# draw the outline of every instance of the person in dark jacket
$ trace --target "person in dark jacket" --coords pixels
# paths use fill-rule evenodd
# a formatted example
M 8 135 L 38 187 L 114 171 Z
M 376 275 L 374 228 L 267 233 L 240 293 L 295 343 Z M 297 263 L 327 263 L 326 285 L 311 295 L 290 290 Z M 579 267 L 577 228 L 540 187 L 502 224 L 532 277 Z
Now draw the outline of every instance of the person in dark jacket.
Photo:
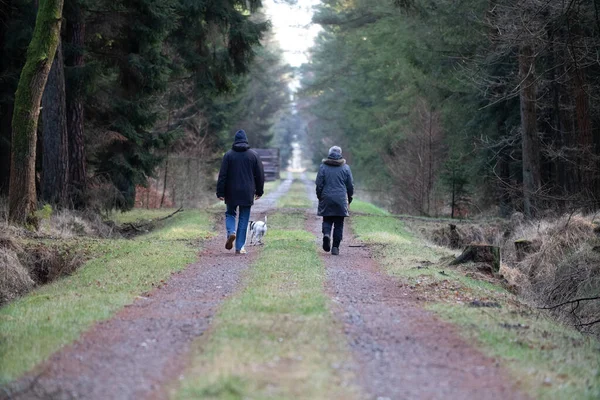
M 226 249 L 231 250 L 235 241 L 236 254 L 245 253 L 244 247 L 249 220 L 251 207 L 264 193 L 264 173 L 262 161 L 256 152 L 250 149 L 246 133 L 242 129 L 236 133 L 233 146 L 223 157 L 218 179 L 216 196 L 227 204 L 226 217 L 226 224 L 227 234 Z M 236 230 L 236 212 L 239 208 L 239 219 Z
M 342 152 L 341 148 L 337 146 L 330 147 L 328 158 L 323 160 L 316 178 L 316 194 L 319 201 L 318 211 L 318 215 L 323 217 L 322 227 L 323 239 L 323 250 L 327 252 L 331 251 L 332 255 L 339 255 L 339 247 L 343 237 L 344 218 L 349 216 L 349 204 L 352 202 L 354 190 L 353 179 L 350 167 L 346 163 L 345 159 L 342 158 Z M 333 228 L 333 245 L 331 242 L 330 236 Z

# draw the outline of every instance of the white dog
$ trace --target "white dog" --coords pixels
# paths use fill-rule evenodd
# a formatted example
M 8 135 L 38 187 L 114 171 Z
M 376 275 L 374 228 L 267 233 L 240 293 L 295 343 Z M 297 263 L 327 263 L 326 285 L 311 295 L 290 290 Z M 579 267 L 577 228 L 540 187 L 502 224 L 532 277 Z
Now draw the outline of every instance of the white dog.
M 267 231 L 267 216 L 265 215 L 264 221 L 250 221 L 249 228 L 249 237 L 251 245 L 261 245 L 263 244 L 262 240 Z

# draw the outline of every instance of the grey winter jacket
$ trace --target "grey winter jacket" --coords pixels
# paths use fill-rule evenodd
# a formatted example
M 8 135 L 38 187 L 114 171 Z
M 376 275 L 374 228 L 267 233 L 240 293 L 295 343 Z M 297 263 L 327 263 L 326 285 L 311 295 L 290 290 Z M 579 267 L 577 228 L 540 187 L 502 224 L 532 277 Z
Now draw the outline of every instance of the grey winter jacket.
M 316 178 L 316 195 L 319 200 L 318 213 L 319 216 L 338 216 L 349 217 L 349 204 L 352 200 L 354 192 L 353 178 L 350 167 L 346 163 L 345 159 L 334 159 L 328 158 L 323 160 Z

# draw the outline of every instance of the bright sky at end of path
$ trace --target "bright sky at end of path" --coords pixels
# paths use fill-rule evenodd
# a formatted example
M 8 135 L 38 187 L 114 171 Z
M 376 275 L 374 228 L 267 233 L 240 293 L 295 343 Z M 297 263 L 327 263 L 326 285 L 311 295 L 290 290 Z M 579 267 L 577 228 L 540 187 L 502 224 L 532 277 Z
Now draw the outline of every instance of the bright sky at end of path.
M 293 67 L 297 67 L 308 61 L 308 52 L 320 30 L 320 26 L 312 23 L 312 19 L 314 12 L 314 6 L 321 4 L 320 0 L 297 0 L 295 4 L 289 4 L 283 0 L 264 0 L 265 11 L 272 23 L 274 32 L 284 53 L 284 60 Z

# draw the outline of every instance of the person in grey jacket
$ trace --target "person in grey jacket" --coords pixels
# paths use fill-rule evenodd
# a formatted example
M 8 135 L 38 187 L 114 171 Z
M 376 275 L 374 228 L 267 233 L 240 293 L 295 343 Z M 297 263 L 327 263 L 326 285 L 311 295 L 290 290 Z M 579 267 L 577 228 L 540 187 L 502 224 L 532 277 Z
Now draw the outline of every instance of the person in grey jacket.
M 323 250 L 327 252 L 331 251 L 332 255 L 339 255 L 339 247 L 343 237 L 344 218 L 349 216 L 349 204 L 352 202 L 354 190 L 353 179 L 350 167 L 346 164 L 346 160 L 342 158 L 342 150 L 339 146 L 334 146 L 329 149 L 329 153 L 327 158 L 323 160 L 316 178 L 316 194 L 319 201 L 318 211 L 318 215 L 323 217 L 322 227 L 323 239 Z M 331 243 L 331 234 L 333 228 L 333 243 Z

